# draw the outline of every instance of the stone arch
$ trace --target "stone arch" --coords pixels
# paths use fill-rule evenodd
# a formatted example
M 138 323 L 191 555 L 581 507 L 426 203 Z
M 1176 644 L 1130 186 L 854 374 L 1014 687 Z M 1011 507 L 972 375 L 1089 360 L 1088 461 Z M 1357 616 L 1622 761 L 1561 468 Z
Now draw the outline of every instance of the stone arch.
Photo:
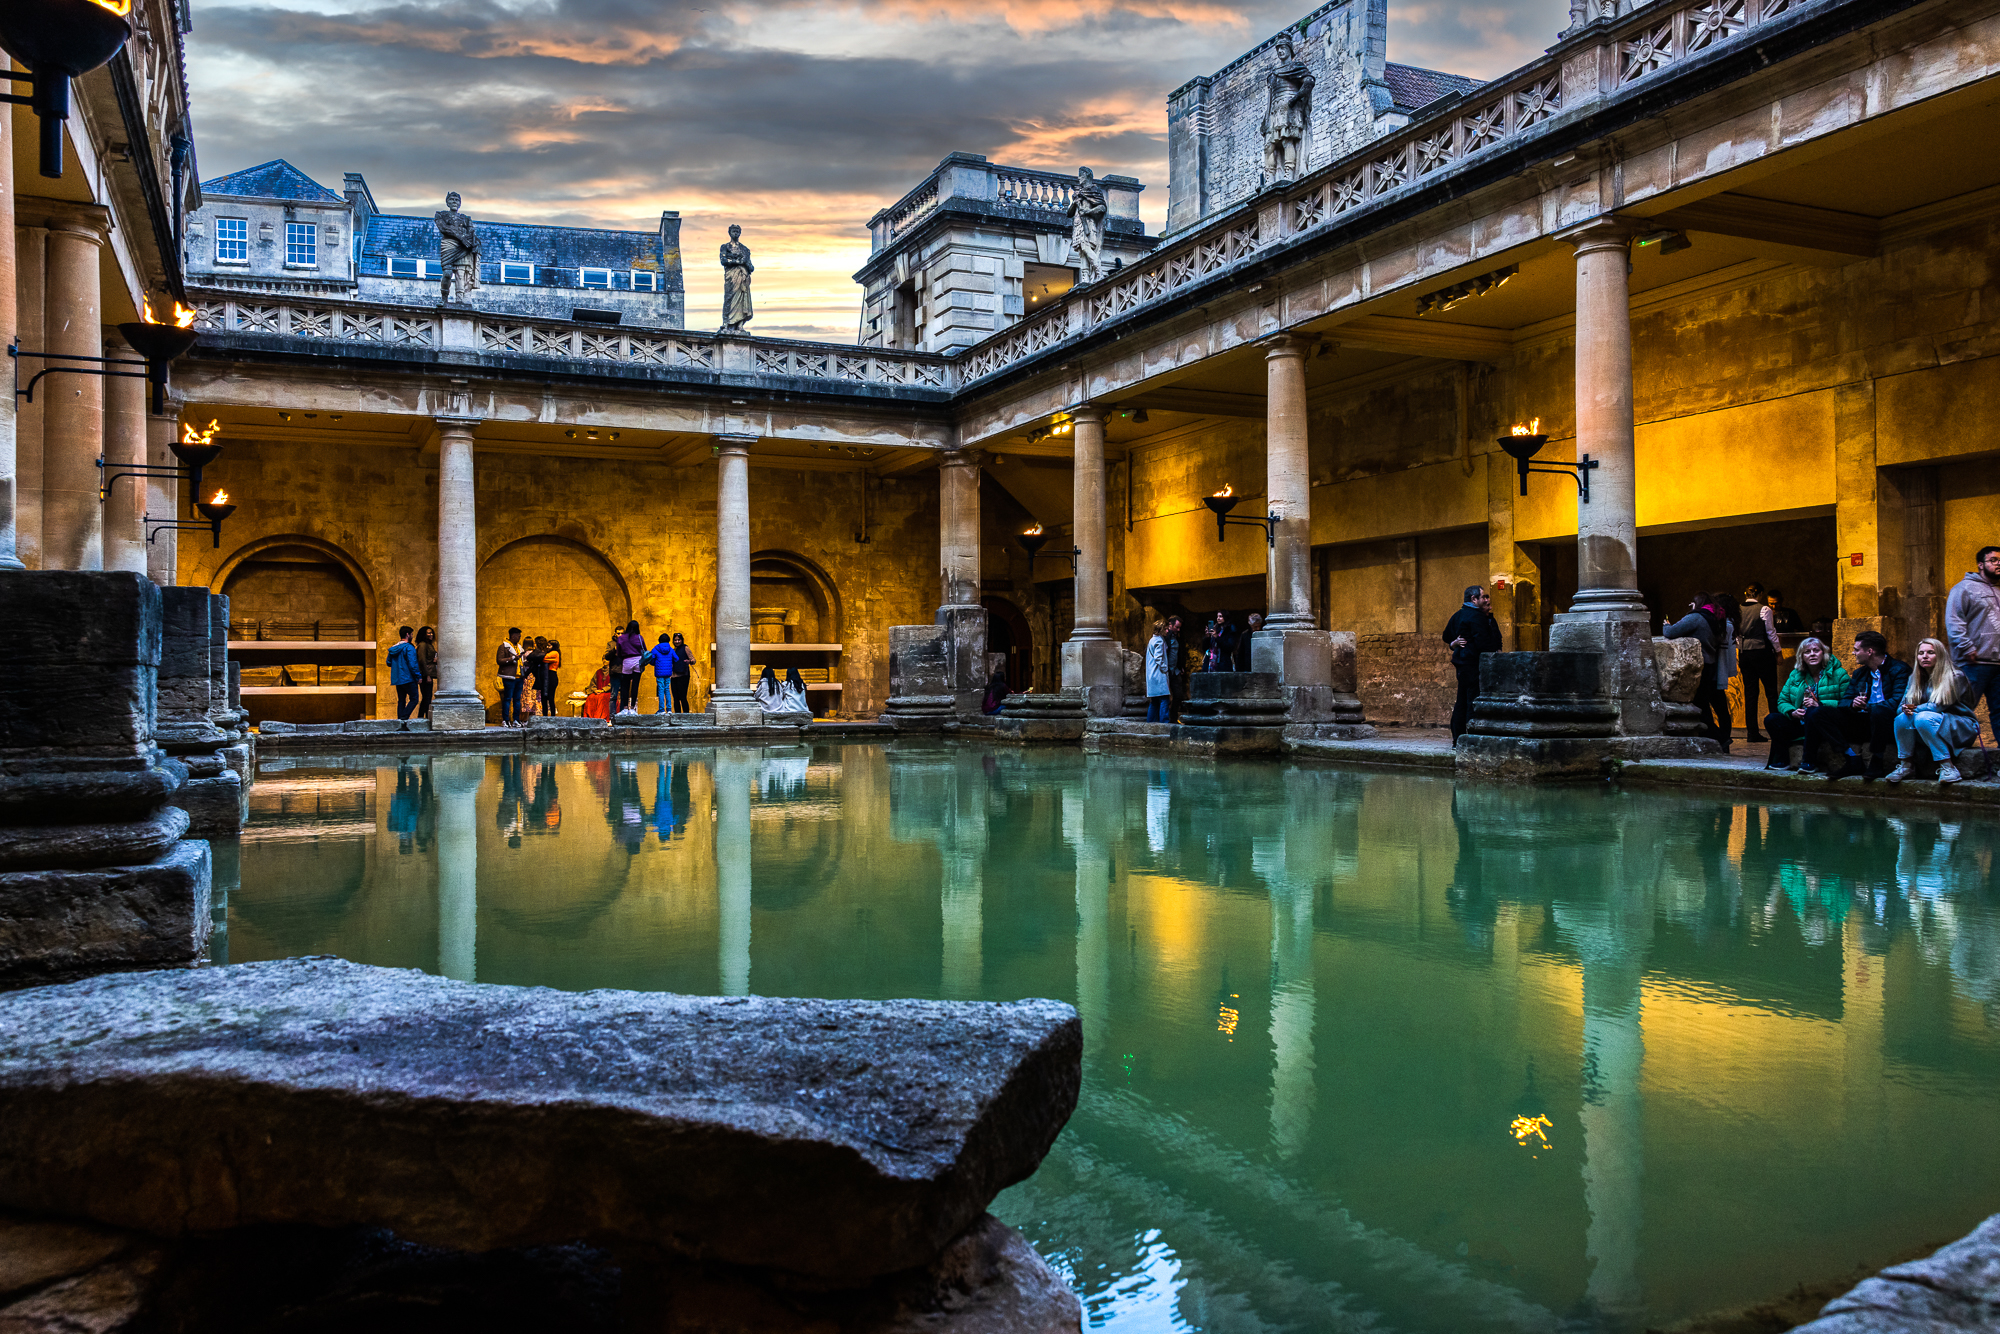
M 1009 687 L 1016 692 L 1031 690 L 1034 681 L 1035 643 L 1032 627 L 1020 607 L 1011 599 L 997 595 L 986 595 L 980 600 L 988 613 L 988 652 L 1005 652 L 1007 656 L 1006 670 Z
M 570 538 L 551 535 L 530 535 L 502 544 L 484 559 L 479 572 L 476 663 L 477 687 L 489 704 L 498 702 L 498 685 L 493 663 L 494 649 L 510 627 L 518 627 L 527 635 L 558 639 L 562 645 L 562 663 L 557 682 L 557 700 L 586 685 L 597 668 L 614 624 L 621 630 L 633 614 L 628 584 L 611 561 L 595 548 Z
M 206 586 L 231 598 L 231 622 L 357 620 L 363 640 L 393 638 L 393 629 L 385 635 L 379 624 L 380 608 L 374 580 L 350 553 L 331 541 L 299 533 L 281 533 L 257 538 L 233 550 L 218 566 Z
M 751 553 L 752 642 L 842 643 L 844 613 L 840 593 L 832 577 L 818 563 L 798 553 L 779 549 L 767 549 Z M 783 611 L 796 616 L 796 623 L 758 625 L 759 612 Z

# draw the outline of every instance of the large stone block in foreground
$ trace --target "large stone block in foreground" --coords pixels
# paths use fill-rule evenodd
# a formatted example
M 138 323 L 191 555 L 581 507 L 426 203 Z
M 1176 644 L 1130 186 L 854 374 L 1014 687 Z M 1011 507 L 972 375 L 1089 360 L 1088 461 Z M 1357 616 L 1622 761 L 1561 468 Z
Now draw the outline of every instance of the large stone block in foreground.
M 0 1207 L 174 1235 L 260 1223 L 385 1226 L 414 1241 L 471 1250 L 582 1241 L 798 1273 L 843 1286 L 928 1263 L 980 1216 L 995 1193 L 1033 1172 L 1075 1106 L 1080 1078 L 1080 1028 L 1073 1008 L 1050 1000 L 999 1004 L 705 998 L 613 991 L 579 993 L 465 983 L 319 957 L 190 971 L 119 975 L 0 996 Z

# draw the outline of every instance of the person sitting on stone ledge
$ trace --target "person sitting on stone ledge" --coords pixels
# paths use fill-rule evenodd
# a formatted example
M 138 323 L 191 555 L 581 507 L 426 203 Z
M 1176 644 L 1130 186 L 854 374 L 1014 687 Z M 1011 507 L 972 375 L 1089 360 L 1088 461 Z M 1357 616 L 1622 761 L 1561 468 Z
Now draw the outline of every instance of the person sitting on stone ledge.
M 1847 755 L 1840 767 L 1826 774 L 1830 781 L 1862 774 L 1865 780 L 1881 776 L 1887 767 L 1884 757 L 1892 744 L 1894 720 L 1898 706 L 1908 687 L 1910 666 L 1890 656 L 1886 638 L 1878 631 L 1864 630 L 1855 637 L 1853 648 L 1857 668 L 1852 677 L 1853 695 L 1847 708 L 1821 711 L 1807 737 L 1807 754 L 1816 754 L 1821 740 L 1832 740 L 1844 747 Z M 1864 760 L 1854 746 L 1865 739 L 1870 755 Z
M 1937 765 L 1937 781 L 1941 784 L 1957 783 L 1963 778 L 1954 761 L 1955 750 L 1976 740 L 1979 726 L 1972 709 L 1964 701 L 1971 688 L 1963 675 L 1953 666 L 1947 646 L 1936 638 L 1922 639 L 1915 653 L 1916 662 L 1893 723 L 1898 764 L 1886 777 L 1887 783 L 1899 783 L 1911 775 L 1916 744 L 1920 737 Z
M 1790 770 L 1790 746 L 1813 730 L 1815 717 L 1820 711 L 1844 707 L 1853 683 L 1823 641 L 1809 636 L 1798 646 L 1797 663 L 1780 692 L 1772 711 L 1764 721 L 1771 744 L 1766 769 Z M 1798 765 L 1798 773 L 1809 775 L 1819 773 L 1814 752 L 1807 748 Z
M 761 710 L 768 712 L 778 712 L 783 710 L 783 693 L 782 688 L 771 666 L 767 664 L 763 669 L 754 692 L 756 702 Z
M 1005 700 L 1009 690 L 1004 671 L 996 668 L 989 679 L 982 705 L 983 715 L 992 716 L 1003 713 Z
M 782 686 L 783 711 L 795 714 L 803 714 L 810 718 L 811 712 L 805 682 L 796 666 L 788 667 Z
M 611 686 L 608 664 L 600 666 L 586 691 L 585 699 L 580 716 L 590 718 L 610 719 L 615 699 Z

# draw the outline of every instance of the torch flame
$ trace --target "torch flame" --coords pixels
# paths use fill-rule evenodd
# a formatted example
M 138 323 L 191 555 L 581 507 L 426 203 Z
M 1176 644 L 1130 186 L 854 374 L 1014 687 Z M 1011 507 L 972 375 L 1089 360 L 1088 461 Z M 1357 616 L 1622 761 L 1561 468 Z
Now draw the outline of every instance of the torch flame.
M 213 438 L 219 431 L 219 420 L 212 419 L 207 429 L 198 433 L 190 423 L 183 423 L 183 434 L 181 443 L 185 445 L 204 446 L 213 443 Z
M 1043 530 L 1043 526 L 1038 522 L 1030 529 L 1025 531 L 1024 536 L 1037 536 L 1042 534 Z
M 209 503 L 212 505 L 219 506 L 228 503 L 228 494 L 226 490 L 218 489 L 212 497 Z
M 1537 417 L 1528 424 L 1524 425 L 1517 423 L 1511 427 L 1511 434 L 1516 437 L 1540 434 L 1539 427 L 1539 418 Z
M 129 15 L 132 5 L 132 0 L 92 0 L 99 6 L 118 16 L 124 17 Z
M 1226 484 L 1223 489 L 1213 494 L 1217 497 L 1224 498 L 1229 497 L 1233 495 L 1233 484 Z
M 192 326 L 196 317 L 196 312 L 176 301 L 174 306 L 173 321 L 175 327 L 186 329 Z M 156 318 L 151 309 L 149 299 L 142 297 L 142 321 L 149 324 L 160 324 L 165 322 Z

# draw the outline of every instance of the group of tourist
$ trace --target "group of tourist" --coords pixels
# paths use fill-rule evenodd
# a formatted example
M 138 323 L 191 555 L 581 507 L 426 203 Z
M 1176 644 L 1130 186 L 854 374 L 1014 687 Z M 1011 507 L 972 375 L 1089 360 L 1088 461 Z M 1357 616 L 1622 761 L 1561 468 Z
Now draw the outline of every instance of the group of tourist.
M 1953 588 L 1945 607 L 1946 639 L 1923 638 L 1908 664 L 1892 656 L 1885 636 L 1874 630 L 1861 631 L 1853 642 L 1854 672 L 1845 671 L 1821 637 L 1802 640 L 1795 665 L 1765 722 L 1772 743 L 1766 768 L 1790 770 L 1790 745 L 1804 743 L 1797 772 L 1836 780 L 1853 776 L 1898 783 L 1914 774 L 1920 745 L 1935 768 L 1938 783 L 1962 781 L 1955 753 L 1979 741 L 1978 703 L 1986 701 L 1989 726 L 2000 709 L 2000 547 L 1986 546 L 1976 554 L 1975 567 Z M 1829 746 L 1841 759 L 1835 767 L 1822 771 L 1816 762 Z M 1892 745 L 1897 763 L 1889 769 L 1886 758 Z
M 1155 621 L 1144 655 L 1148 722 L 1178 722 L 1191 674 L 1210 672 L 1246 672 L 1251 670 L 1252 636 L 1262 627 L 1262 614 L 1250 613 L 1245 627 L 1237 627 L 1220 609 L 1191 635 L 1185 628 L 1182 616 L 1172 615 Z
M 632 619 L 621 629 L 615 628 L 601 658 L 602 665 L 587 690 L 582 716 L 605 718 L 636 714 L 640 683 L 647 668 L 654 672 L 658 712 L 689 713 L 688 699 L 694 660 L 680 632 L 661 632 L 649 647 L 637 621 Z
M 392 647 L 387 656 L 391 684 L 398 691 L 397 717 L 400 722 L 414 717 L 429 718 L 437 679 L 437 651 L 435 630 L 429 626 L 413 629 L 406 625 L 399 627 L 397 644 Z

